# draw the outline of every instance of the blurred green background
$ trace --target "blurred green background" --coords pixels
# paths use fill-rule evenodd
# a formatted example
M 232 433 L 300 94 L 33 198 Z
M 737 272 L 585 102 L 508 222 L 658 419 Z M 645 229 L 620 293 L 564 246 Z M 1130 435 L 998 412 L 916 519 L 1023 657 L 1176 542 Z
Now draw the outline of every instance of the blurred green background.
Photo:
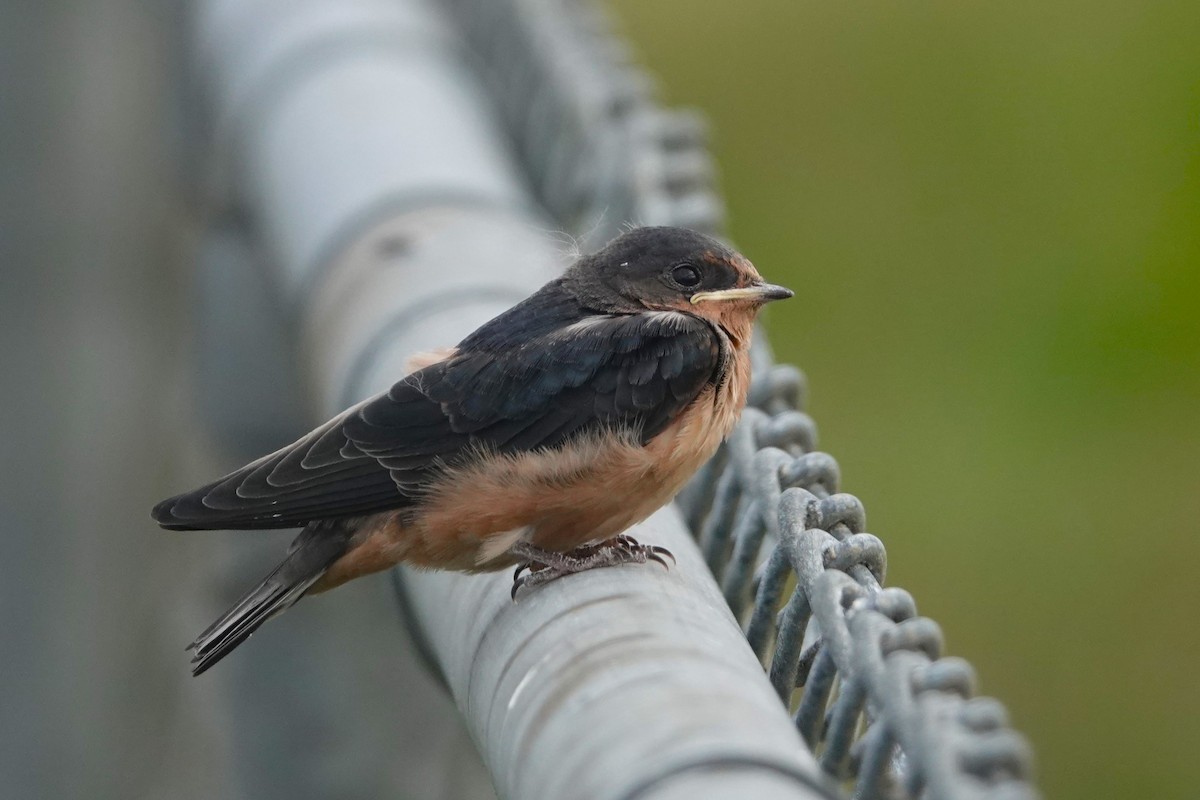
M 806 370 L 824 448 L 840 459 L 845 489 L 864 499 L 870 529 L 889 544 L 889 582 L 913 591 L 921 611 L 942 623 L 950 652 L 973 661 L 984 693 L 1001 698 L 1037 750 L 1040 783 L 1048 797 L 1194 797 L 1200 774 L 1194 750 L 1200 739 L 1199 623 L 1200 507 L 1200 5 L 1193 0 L 1166 2 L 856 2 L 616 0 L 617 17 L 672 103 L 697 106 L 710 117 L 734 238 L 766 275 L 799 290 L 799 300 L 775 309 L 768 325 L 778 356 Z

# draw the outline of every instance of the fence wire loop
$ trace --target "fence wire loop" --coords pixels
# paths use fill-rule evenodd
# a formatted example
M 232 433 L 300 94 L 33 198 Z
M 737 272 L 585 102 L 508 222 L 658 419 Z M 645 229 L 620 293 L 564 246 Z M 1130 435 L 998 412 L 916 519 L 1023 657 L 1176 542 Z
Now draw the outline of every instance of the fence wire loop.
M 840 473 L 834 458 L 815 449 L 815 424 L 795 405 L 804 395 L 802 375 L 794 367 L 772 367 L 754 381 L 751 407 L 715 462 L 719 467 L 699 475 L 682 500 L 686 517 L 692 521 L 709 563 L 782 700 L 794 706 L 794 723 L 825 771 L 858 798 L 1033 798 L 1032 754 L 1024 738 L 1009 729 L 1002 705 L 988 698 L 975 698 L 975 671 L 961 658 L 943 657 L 944 639 L 938 623 L 919 615 L 910 593 L 884 585 L 888 560 L 883 540 L 867 531 L 864 506 L 856 497 L 839 491 Z

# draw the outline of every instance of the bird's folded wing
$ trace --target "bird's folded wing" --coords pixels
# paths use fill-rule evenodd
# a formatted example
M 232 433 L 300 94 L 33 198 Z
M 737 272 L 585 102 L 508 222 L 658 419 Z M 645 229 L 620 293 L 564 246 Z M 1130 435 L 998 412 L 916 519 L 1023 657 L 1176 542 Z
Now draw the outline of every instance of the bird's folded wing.
M 466 340 L 451 357 L 404 378 L 385 393 L 357 405 L 291 445 L 199 489 L 161 502 L 152 513 L 157 522 L 171 529 L 295 527 L 315 519 L 371 513 L 411 505 L 442 469 L 476 458 L 559 446 L 574 436 L 612 428 L 649 441 L 683 410 L 718 373 L 723 357 L 719 338 L 706 322 L 677 312 L 649 312 L 635 315 L 597 315 L 555 325 L 548 330 L 524 332 L 522 342 Z

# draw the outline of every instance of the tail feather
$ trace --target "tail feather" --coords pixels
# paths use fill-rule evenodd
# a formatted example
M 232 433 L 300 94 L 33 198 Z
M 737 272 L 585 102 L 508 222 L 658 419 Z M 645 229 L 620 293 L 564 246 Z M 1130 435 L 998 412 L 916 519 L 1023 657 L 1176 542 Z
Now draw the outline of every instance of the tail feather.
M 286 559 L 257 586 L 246 594 L 231 608 L 200 634 L 186 649 L 194 653 L 191 662 L 193 677 L 202 674 L 250 637 L 263 623 L 294 605 L 347 549 L 349 544 L 349 533 L 328 523 L 314 523 L 303 531 L 293 545 Z

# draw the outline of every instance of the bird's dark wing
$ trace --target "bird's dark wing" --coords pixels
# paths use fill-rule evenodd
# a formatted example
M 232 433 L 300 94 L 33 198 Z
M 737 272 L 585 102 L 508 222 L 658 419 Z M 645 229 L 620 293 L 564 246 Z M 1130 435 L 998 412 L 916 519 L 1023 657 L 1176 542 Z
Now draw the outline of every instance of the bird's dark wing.
M 518 338 L 472 335 L 451 357 L 408 376 L 386 392 L 343 413 L 295 443 L 200 489 L 161 502 L 152 513 L 157 522 L 170 529 L 294 527 L 316 519 L 371 513 L 412 504 L 438 471 L 488 452 L 511 453 L 558 446 L 569 438 L 604 428 L 622 428 L 649 442 L 719 374 L 724 361 L 721 340 L 707 322 L 678 312 L 649 312 L 635 315 L 578 315 L 524 331 Z

